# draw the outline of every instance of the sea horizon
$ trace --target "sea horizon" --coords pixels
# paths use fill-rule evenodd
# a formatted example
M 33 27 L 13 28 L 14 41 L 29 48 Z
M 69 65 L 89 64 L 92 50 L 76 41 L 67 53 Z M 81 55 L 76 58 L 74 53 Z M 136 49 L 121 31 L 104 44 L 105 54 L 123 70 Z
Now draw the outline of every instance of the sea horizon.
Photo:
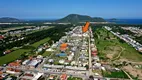
M 118 24 L 142 24 L 142 19 L 116 19 L 116 20 L 104 19 L 108 22 L 112 22 Z

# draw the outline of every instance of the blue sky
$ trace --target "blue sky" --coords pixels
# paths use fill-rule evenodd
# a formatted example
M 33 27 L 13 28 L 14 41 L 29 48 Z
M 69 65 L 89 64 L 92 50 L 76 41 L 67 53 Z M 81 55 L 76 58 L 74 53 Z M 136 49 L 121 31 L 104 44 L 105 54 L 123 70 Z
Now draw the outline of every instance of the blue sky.
M 13 17 L 23 19 L 54 19 L 61 18 L 69 14 L 77 14 L 88 15 L 94 17 L 112 18 L 142 18 L 142 0 L 0 0 L 0 17 Z

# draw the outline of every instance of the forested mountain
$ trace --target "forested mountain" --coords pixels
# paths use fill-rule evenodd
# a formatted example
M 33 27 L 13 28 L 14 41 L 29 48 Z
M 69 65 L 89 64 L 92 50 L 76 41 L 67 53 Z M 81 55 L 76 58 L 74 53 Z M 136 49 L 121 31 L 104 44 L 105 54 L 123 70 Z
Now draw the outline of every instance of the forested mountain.
M 106 22 L 103 18 L 99 17 L 92 17 L 85 15 L 73 14 L 71 14 L 63 18 L 56 21 L 57 22 L 68 22 L 72 23 L 83 22 L 89 21 L 90 22 Z

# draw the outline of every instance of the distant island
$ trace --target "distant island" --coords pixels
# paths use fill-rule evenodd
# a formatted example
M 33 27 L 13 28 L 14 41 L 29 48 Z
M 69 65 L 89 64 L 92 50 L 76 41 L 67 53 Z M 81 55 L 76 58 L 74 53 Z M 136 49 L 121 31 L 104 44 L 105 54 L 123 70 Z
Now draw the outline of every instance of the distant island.
M 119 20 L 115 18 L 112 18 L 108 20 L 113 21 Z
M 9 23 L 18 22 L 16 23 L 20 22 L 24 22 L 24 20 L 21 20 L 16 18 L 6 17 L 2 17 L 1 19 L 0 17 L 0 22 L 3 23 Z

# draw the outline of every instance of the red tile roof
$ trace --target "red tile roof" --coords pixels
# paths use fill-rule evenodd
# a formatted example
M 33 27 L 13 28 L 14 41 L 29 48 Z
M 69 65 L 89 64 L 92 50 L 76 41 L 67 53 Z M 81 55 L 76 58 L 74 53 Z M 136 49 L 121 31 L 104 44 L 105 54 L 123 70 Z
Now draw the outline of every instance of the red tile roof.
M 20 64 L 16 62 L 11 62 L 13 63 L 9 63 L 8 66 L 20 66 Z
M 61 80 L 66 80 L 67 78 L 67 74 L 63 74 L 60 76 Z
M 0 34 L 0 39 L 4 39 L 5 38 L 1 35 Z
M 4 77 L 0 76 L 0 80 L 4 79 L 2 78 Z
M 2 74 L 4 73 L 0 71 L 0 74 Z

